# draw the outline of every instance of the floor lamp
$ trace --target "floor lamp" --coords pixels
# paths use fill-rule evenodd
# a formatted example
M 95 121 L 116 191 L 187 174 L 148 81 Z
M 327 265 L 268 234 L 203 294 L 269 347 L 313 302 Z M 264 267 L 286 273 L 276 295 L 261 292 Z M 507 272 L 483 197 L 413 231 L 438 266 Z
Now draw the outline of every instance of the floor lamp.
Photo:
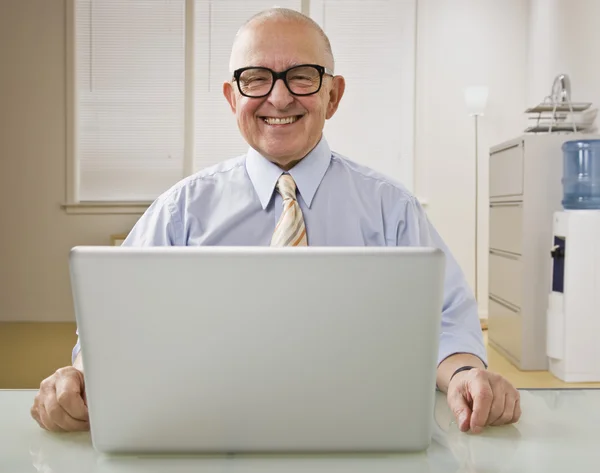
M 478 131 L 478 119 L 484 115 L 484 111 L 487 103 L 488 95 L 488 88 L 485 86 L 472 86 L 465 89 L 464 93 L 466 106 L 469 114 L 474 120 L 475 173 L 475 291 L 474 289 L 476 299 L 479 300 L 478 287 L 478 263 L 479 241 L 478 235 L 479 231 L 479 169 Z

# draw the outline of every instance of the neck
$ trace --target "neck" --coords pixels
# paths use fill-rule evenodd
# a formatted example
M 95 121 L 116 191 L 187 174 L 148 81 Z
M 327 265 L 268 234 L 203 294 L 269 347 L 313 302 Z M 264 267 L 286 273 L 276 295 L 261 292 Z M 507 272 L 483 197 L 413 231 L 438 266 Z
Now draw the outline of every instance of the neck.
M 279 164 L 276 161 L 275 164 L 277 164 L 283 171 L 287 171 L 286 172 L 290 170 L 303 159 L 304 159 L 304 157 L 300 158 L 301 159 L 291 161 L 283 165 Z
M 296 159 L 294 158 L 290 160 L 286 160 L 285 163 L 280 163 L 281 159 L 273 158 L 266 158 L 270 161 L 275 164 L 279 167 L 284 171 L 289 171 L 307 156 L 315 149 L 322 139 L 322 134 L 317 141 L 304 156 Z

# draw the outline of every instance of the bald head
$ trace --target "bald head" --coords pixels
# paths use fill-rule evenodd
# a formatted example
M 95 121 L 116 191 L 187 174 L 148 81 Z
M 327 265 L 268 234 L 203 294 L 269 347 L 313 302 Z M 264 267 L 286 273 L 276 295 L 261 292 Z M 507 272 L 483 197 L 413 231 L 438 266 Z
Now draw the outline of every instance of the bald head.
M 322 51 L 325 62 L 323 65 L 334 71 L 334 60 L 330 42 L 327 36 L 320 26 L 313 20 L 309 17 L 295 10 L 284 8 L 275 7 L 258 13 L 253 16 L 242 25 L 235 36 L 230 59 L 230 72 L 232 73 L 237 68 L 242 66 L 239 64 L 240 58 L 240 44 L 246 34 L 268 23 L 289 23 L 306 27 L 312 30 L 318 38 L 319 43 L 319 47 Z

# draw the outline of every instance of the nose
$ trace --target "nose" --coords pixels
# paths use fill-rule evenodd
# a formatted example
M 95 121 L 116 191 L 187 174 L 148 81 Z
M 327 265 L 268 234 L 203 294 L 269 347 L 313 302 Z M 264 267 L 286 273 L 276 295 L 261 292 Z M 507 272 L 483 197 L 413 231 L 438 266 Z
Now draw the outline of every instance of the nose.
M 287 88 L 283 80 L 277 80 L 274 85 L 272 90 L 269 96 L 268 100 L 275 108 L 280 109 L 285 109 L 294 101 L 294 97 Z

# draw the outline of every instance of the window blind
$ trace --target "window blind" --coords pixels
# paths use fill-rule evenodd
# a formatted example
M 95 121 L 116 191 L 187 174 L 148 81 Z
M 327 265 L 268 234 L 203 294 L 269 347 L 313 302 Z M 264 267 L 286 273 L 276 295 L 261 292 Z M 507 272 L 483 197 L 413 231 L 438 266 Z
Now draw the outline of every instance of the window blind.
M 310 14 L 323 28 L 330 39 L 336 63 L 335 73 L 344 76 L 346 80 L 346 91 L 336 115 L 326 123 L 324 133 L 332 149 L 354 160 L 400 180 L 412 191 L 413 184 L 414 88 L 415 12 L 417 0 L 312 0 Z
M 194 8 L 193 31 L 186 31 L 186 0 L 75 0 L 75 143 L 78 201 L 141 201 L 154 199 L 185 175 L 245 152 L 248 147 L 239 132 L 235 119 L 222 93 L 223 81 L 230 79 L 229 60 L 232 41 L 240 25 L 255 13 L 274 6 L 273 0 L 192 0 Z M 325 133 L 333 149 L 356 160 L 400 179 L 411 189 L 412 183 L 414 75 L 414 24 L 416 0 L 369 0 L 368 6 L 361 0 L 279 0 L 276 5 L 301 11 L 303 4 L 323 27 L 331 39 L 336 60 L 336 73 L 344 75 L 347 81 L 346 94 L 335 117 L 326 123 Z M 184 163 L 186 66 L 193 74 L 193 163 Z M 194 41 L 193 64 L 185 64 L 186 33 Z
M 185 0 L 75 0 L 76 135 L 75 151 L 78 164 L 79 190 L 79 201 L 141 201 L 154 199 L 183 176 L 184 122 L 184 80 Z

